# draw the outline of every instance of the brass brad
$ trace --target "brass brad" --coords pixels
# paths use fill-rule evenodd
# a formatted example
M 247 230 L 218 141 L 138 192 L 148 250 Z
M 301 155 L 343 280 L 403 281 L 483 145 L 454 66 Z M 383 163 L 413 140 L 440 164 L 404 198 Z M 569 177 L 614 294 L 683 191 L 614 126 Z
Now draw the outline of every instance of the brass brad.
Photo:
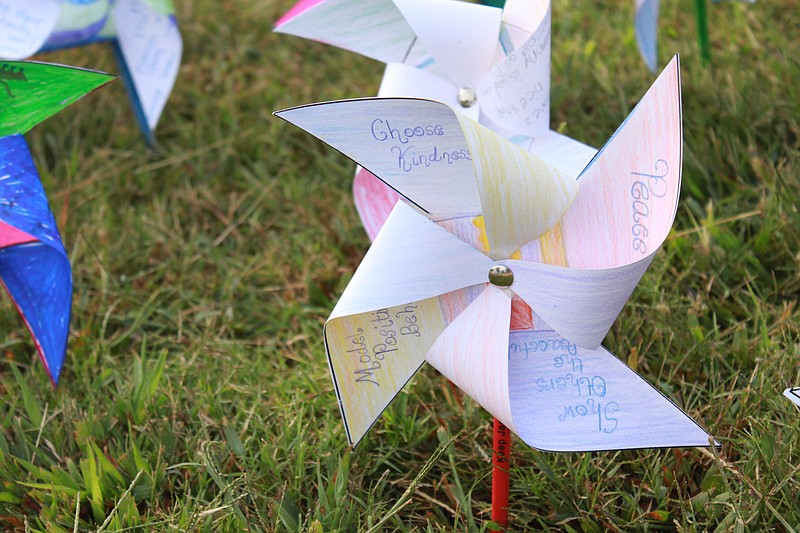
M 511 286 L 514 280 L 514 276 L 512 270 L 508 267 L 504 265 L 496 265 L 490 268 L 488 276 L 490 283 L 500 287 L 507 287 Z
M 458 90 L 457 97 L 459 103 L 462 107 L 467 108 L 471 107 L 476 103 L 477 98 L 475 90 L 471 87 L 463 87 Z

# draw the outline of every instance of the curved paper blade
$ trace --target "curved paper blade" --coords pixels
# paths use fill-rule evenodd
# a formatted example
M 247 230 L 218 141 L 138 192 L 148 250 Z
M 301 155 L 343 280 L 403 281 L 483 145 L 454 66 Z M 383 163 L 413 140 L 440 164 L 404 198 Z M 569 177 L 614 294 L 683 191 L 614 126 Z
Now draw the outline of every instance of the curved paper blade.
M 370 312 L 379 309 L 407 304 L 447 293 L 461 288 L 486 282 L 489 270 L 494 262 L 473 247 L 454 236 L 414 210 L 403 202 L 398 202 L 334 309 L 329 320 L 343 316 Z
M 599 270 L 582 270 L 520 260 L 504 260 L 499 262 L 508 266 L 514 273 L 514 282 L 511 289 L 519 296 L 546 322 L 560 334 L 579 346 L 592 349 L 597 348 L 600 344 L 633 291 L 653 258 L 653 253 L 642 260 L 615 269 Z
M 536 137 L 527 149 L 528 152 L 540 158 L 546 163 L 558 169 L 569 177 L 576 179 L 591 161 L 597 153 L 597 149 L 584 144 L 571 138 L 551 130 L 544 134 Z
M 379 91 L 378 97 L 413 97 L 429 99 L 445 103 L 452 109 L 476 121 L 478 120 L 480 113 L 480 107 L 477 103 L 467 108 L 462 107 L 457 100 L 458 88 L 448 80 L 432 72 L 411 66 L 397 63 L 389 63 L 386 67 Z
M 538 29 L 549 12 L 551 4 L 550 0 L 507 0 L 503 8 L 503 22 L 511 28 L 515 28 L 525 32 L 529 35 Z
M 642 57 L 648 67 L 652 72 L 656 72 L 657 66 L 657 38 L 659 7 L 660 0 L 635 0 L 635 11 L 636 9 L 634 24 L 637 46 Z
M 39 242 L 33 242 L 0 249 L 0 279 L 17 307 L 31 333 L 41 359 L 54 383 L 58 382 L 66 352 L 69 329 L 72 294 L 71 270 L 67 257 L 54 249 Z
M 393 0 L 417 36 L 434 59 L 436 69 L 458 87 L 467 87 L 476 88 L 481 79 L 487 74 L 492 66 L 498 46 L 498 38 L 503 11 L 497 8 L 465 2 L 455 2 L 451 0 Z
M 709 446 L 710 438 L 706 431 L 674 404 L 604 348 L 589 350 L 577 347 L 551 331 L 511 332 L 509 348 L 509 366 L 511 407 L 518 434 L 528 445 L 541 450 L 560 452 L 580 452 L 625 449 L 699 446 Z
M 551 43 L 551 19 L 549 1 L 547 9 L 538 26 L 522 45 L 513 51 L 507 50 L 508 56 L 494 68 L 481 82 L 478 87 L 478 100 L 482 105 L 482 113 L 492 122 L 505 129 L 514 133 L 532 136 L 541 135 L 549 130 L 550 114 L 550 65 Z
M 396 204 L 400 198 L 399 194 L 385 183 L 363 168 L 358 167 L 353 184 L 353 190 L 354 202 L 363 226 L 370 240 L 374 241 L 378 233 Z
M 469 148 L 455 113 L 445 104 L 433 101 L 397 98 L 385 99 L 370 98 L 315 104 L 278 111 L 275 115 L 305 130 L 357 162 L 429 214 L 446 215 L 476 213 L 482 209 Z
M 680 95 L 677 58 L 666 70 L 617 132 L 595 158 L 580 178 L 581 188 L 575 201 L 545 244 L 541 242 L 531 244 L 539 247 L 540 257 L 526 249 L 524 257 L 569 268 L 522 261 L 504 261 L 517 275 L 512 289 L 519 295 L 553 328 L 573 343 L 592 349 L 598 346 L 669 232 L 676 211 L 680 184 L 681 150 Z
M 330 44 L 384 62 L 408 62 L 415 64 L 426 54 L 417 41 L 415 33 L 391 0 L 338 0 L 300 1 L 276 23 L 274 31 Z
M 436 296 L 484 282 L 492 262 L 485 256 L 439 227 L 404 203 L 399 201 L 338 303 L 325 327 L 325 345 L 349 441 L 354 444 L 359 441 L 394 397 L 421 365 L 427 352 L 446 324 L 445 311 Z
M 642 260 L 656 251 L 667 237 L 676 213 L 680 190 L 682 157 L 682 136 L 679 62 L 677 55 L 665 69 L 626 120 L 600 151 L 579 178 L 580 190 L 571 207 L 560 221 L 568 264 L 571 268 L 590 269 L 614 268 Z
M 61 252 L 66 255 L 56 223 L 50 210 L 47 199 L 25 139 L 21 134 L 0 138 L 0 212 L 0 221 Z
M 62 6 L 58 0 L 0 0 L 0 57 L 13 60 L 27 58 L 41 48 L 55 27 Z
M 41 51 L 49 51 L 74 46 L 79 46 L 104 39 L 111 38 L 115 35 L 113 24 L 110 20 L 110 0 L 86 2 L 67 0 L 61 3 L 61 11 L 57 22 L 53 31 L 48 38 Z
M 534 240 L 553 226 L 568 209 L 578 191 L 578 183 L 558 170 L 475 122 L 459 117 L 475 169 L 490 248 L 489 255 L 494 258 L 508 258 L 523 244 Z
M 21 62 L 9 61 L 0 63 L 0 136 L 24 133 L 40 122 L 76 101 L 88 93 L 115 79 L 115 77 L 101 72 L 38 62 Z
M 389 404 L 422 365 L 426 353 L 445 326 L 445 319 L 437 297 L 401 305 L 377 309 L 370 312 L 345 316 L 327 321 L 324 332 L 326 352 L 349 443 L 356 445 L 378 419 Z
M 516 433 L 509 396 L 508 341 L 511 316 L 511 298 L 500 289 L 492 285 L 487 285 L 483 292 L 445 329 L 428 352 L 426 360 L 485 409 Z
M 132 99 L 136 113 L 145 136 L 152 142 L 154 131 L 171 92 L 179 70 L 182 51 L 182 39 L 176 23 L 173 10 L 165 14 L 165 2 L 161 2 L 161 9 L 156 9 L 147 2 L 139 0 L 117 0 L 113 10 L 122 69 L 125 75 L 126 87 Z
M 70 265 L 24 138 L 20 134 L 0 139 L 0 219 L 5 227 L 12 227 L 14 232 L 3 232 L 3 246 L 0 250 L 0 278 L 17 307 L 31 333 L 42 360 L 53 382 L 57 383 L 65 355 L 69 328 L 72 286 Z

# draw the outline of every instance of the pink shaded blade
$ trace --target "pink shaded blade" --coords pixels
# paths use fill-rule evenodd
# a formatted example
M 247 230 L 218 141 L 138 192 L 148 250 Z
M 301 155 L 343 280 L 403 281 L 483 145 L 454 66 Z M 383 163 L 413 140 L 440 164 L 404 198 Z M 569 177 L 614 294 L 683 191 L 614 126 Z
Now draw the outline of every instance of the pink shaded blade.
M 359 168 L 353 184 L 354 199 L 357 210 L 366 231 L 371 241 L 373 241 L 400 197 L 398 193 L 365 169 Z
M 10 246 L 30 242 L 36 242 L 36 238 L 14 227 L 9 225 L 2 221 L 0 221 L 0 248 L 4 248 Z
M 279 19 L 274 25 L 276 28 L 313 7 L 324 1 L 325 0 L 301 0 L 296 4 Z
M 511 314 L 511 298 L 500 289 L 487 283 L 485 289 L 441 334 L 426 355 L 426 360 L 440 372 L 513 431 L 516 431 L 511 409 L 508 385 L 509 381 L 508 365 L 509 329 Z

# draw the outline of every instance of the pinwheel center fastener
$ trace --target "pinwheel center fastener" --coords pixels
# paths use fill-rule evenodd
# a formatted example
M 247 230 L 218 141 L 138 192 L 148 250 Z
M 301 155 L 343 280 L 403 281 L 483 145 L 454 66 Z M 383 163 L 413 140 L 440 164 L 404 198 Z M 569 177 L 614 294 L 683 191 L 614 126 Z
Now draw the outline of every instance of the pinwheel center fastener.
M 477 97 L 475 90 L 471 87 L 463 87 L 458 90 L 457 99 L 459 103 L 462 107 L 467 108 L 472 107 L 476 103 Z
M 489 269 L 488 280 L 494 285 L 501 287 L 507 287 L 511 286 L 514 280 L 513 271 L 508 267 L 504 265 L 495 265 Z

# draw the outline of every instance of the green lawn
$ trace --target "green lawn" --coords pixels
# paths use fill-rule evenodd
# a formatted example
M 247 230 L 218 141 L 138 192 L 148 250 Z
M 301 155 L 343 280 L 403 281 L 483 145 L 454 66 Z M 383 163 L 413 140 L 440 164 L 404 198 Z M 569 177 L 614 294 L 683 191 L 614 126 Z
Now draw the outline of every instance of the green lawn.
M 349 196 L 353 164 L 309 136 L 270 116 L 274 110 L 302 103 L 375 94 L 383 70 L 379 63 L 271 31 L 271 24 L 292 2 L 177 0 L 184 43 L 183 68 L 159 128 L 160 150 L 154 154 L 141 143 L 121 82 L 92 95 L 39 126 L 28 137 L 72 261 L 75 283 L 72 333 L 67 364 L 58 389 L 52 389 L 14 306 L 4 296 L 0 310 L 3 361 L 0 367 L 0 528 L 22 531 L 251 531 L 462 530 L 484 530 L 489 526 L 491 433 L 489 416 L 428 366 L 413 380 L 355 452 L 348 449 L 322 347 L 321 326 L 369 245 Z M 800 531 L 800 411 L 780 395 L 785 386 L 800 385 L 800 217 L 796 208 L 800 191 L 800 4 L 797 0 L 709 3 L 713 65 L 701 66 L 691 0 L 662 1 L 660 64 L 677 51 L 682 54 L 685 151 L 682 198 L 674 231 L 603 343 L 708 428 L 724 445 L 718 452 L 696 449 L 578 454 L 541 453 L 517 445 L 512 455 L 511 520 L 517 530 L 594 531 Z M 552 124 L 563 132 L 597 147 L 612 133 L 653 80 L 634 48 L 631 1 L 558 0 L 554 1 Z M 102 46 L 45 55 L 42 59 L 115 71 L 110 47 Z

